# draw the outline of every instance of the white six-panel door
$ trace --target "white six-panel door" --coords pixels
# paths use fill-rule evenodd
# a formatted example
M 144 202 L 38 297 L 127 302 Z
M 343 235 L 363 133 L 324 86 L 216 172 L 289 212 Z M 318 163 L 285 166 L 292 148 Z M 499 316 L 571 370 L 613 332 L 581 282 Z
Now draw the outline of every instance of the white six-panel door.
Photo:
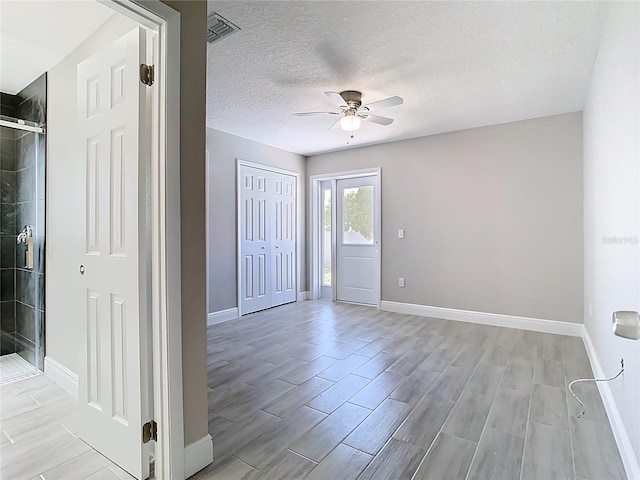
M 242 313 L 249 313 L 271 307 L 271 277 L 268 265 L 268 260 L 270 256 L 271 244 L 267 231 L 268 226 L 267 207 L 269 201 L 267 191 L 267 179 L 269 172 L 242 166 L 240 170 L 240 184 L 241 192 L 239 201 L 240 215 L 240 281 L 241 309 Z
M 80 212 L 77 237 L 82 239 L 77 265 L 70 265 L 79 277 L 79 300 L 84 305 L 82 323 L 82 343 L 75 347 L 82 351 L 79 376 L 79 434 L 82 439 L 137 478 L 147 478 L 149 474 L 149 458 L 147 448 L 142 442 L 142 426 L 149 416 L 147 384 L 148 379 L 145 248 L 145 184 L 142 155 L 148 150 L 143 143 L 139 121 L 145 110 L 145 86 L 139 82 L 139 66 L 144 58 L 146 32 L 137 28 L 77 66 L 78 106 L 79 169 L 84 172 L 84 184 L 69 186 L 78 189 L 78 208 Z
M 295 193 L 296 181 L 295 177 L 271 172 L 271 179 L 273 191 L 271 197 L 271 201 L 274 207 L 273 215 L 270 219 L 270 223 L 273 229 L 272 236 L 272 246 L 271 255 L 273 259 L 272 272 L 272 306 L 282 305 L 296 300 L 295 287 Z
M 291 302 L 296 301 L 296 177 L 246 165 L 240 165 L 238 173 L 239 177 L 238 187 L 240 252 L 239 270 L 240 312 L 245 314 Z
M 337 214 L 336 225 L 336 300 L 369 305 L 378 305 L 380 296 L 379 238 L 378 185 L 378 176 L 364 176 L 354 178 L 340 179 L 336 181 L 336 210 Z

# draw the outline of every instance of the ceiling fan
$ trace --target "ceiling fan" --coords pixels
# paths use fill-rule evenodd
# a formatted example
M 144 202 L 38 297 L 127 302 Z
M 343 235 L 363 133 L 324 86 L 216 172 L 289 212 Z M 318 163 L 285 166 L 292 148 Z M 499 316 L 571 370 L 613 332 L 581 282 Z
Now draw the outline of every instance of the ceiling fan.
M 362 92 L 351 90 L 347 90 L 339 93 L 329 91 L 324 93 L 342 110 L 339 112 L 311 112 L 295 113 L 296 116 L 304 116 L 320 114 L 338 115 L 342 116 L 330 127 L 330 130 L 339 126 L 346 131 L 355 131 L 360 127 L 362 119 L 363 120 L 386 126 L 391 124 L 394 120 L 393 119 L 372 114 L 369 112 L 379 109 L 399 105 L 403 103 L 403 99 L 398 96 L 389 97 L 366 105 L 362 105 Z

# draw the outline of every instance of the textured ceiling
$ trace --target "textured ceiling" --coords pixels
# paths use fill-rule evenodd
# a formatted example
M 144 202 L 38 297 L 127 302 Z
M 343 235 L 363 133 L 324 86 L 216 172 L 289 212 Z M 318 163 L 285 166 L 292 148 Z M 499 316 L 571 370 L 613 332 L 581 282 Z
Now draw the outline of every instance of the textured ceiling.
M 237 1 L 208 1 L 208 13 L 217 12 L 242 29 L 208 48 L 207 126 L 304 155 L 574 111 L 582 110 L 607 2 L 537 2 L 325 1 Z M 329 131 L 334 116 L 294 117 L 293 112 L 334 110 L 334 105 L 322 92 L 350 89 L 362 90 L 364 104 L 396 94 L 404 98 L 405 104 L 376 112 L 396 119 L 387 127 L 365 122 L 352 139 L 341 129 Z
M 17 93 L 39 76 L 62 60 L 109 18 L 114 15 L 114 11 L 95 1 L 87 0 L 58 0 L 54 1 L 18 0 L 0 0 L 0 91 L 12 94 Z

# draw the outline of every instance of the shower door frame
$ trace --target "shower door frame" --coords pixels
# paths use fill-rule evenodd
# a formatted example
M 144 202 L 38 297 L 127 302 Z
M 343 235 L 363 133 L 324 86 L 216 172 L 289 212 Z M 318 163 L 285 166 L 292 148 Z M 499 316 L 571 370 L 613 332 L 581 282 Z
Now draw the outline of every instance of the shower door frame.
M 41 265 L 42 259 L 38 258 L 38 268 L 30 267 L 25 267 L 35 273 L 35 280 L 33 286 L 34 303 L 33 307 L 34 311 L 33 321 L 34 329 L 34 362 L 28 361 L 33 367 L 33 372 L 26 375 L 32 375 L 39 371 L 44 371 L 44 354 L 45 346 L 44 331 L 45 325 L 44 320 L 40 315 L 44 299 L 40 299 L 40 295 L 44 295 L 44 291 L 40 291 L 38 278 L 43 265 Z M 37 171 L 37 165 L 40 142 L 38 135 L 45 135 L 45 129 L 33 121 L 4 116 L 4 118 L 12 118 L 15 122 L 6 120 L 0 117 L 0 127 L 23 131 L 33 135 L 34 151 L 35 160 L 33 168 Z M 36 237 L 42 234 L 37 227 L 39 222 L 44 223 L 46 209 L 41 213 L 42 221 L 38 217 L 37 184 L 40 175 L 34 174 L 33 179 L 33 186 L 36 197 L 35 206 L 35 217 L 31 223 L 36 226 Z M 18 250 L 16 246 L 14 257 L 14 297 L 17 297 L 17 270 L 26 268 L 18 266 Z M 16 326 L 13 334 L 14 338 L 15 352 L 19 354 L 17 345 L 19 340 Z M 20 226 L 16 223 L 14 232 L 16 236 L 20 231 Z M 17 324 L 17 315 L 14 309 L 14 320 Z M 35 241 L 31 248 L 37 249 Z M 24 378 L 19 373 L 17 378 Z

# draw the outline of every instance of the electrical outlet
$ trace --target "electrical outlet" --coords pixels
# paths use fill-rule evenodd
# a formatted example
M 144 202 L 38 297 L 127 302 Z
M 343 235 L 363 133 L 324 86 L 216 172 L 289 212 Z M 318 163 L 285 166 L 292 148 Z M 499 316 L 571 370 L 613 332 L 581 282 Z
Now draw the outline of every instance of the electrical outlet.
M 589 314 L 589 316 L 592 316 L 592 305 L 590 304 L 588 308 Z
M 401 277 L 398 279 L 398 283 L 399 287 L 405 287 L 405 278 Z
M 404 229 L 399 229 L 398 232 L 398 237 L 399 239 L 403 239 L 404 237 Z

